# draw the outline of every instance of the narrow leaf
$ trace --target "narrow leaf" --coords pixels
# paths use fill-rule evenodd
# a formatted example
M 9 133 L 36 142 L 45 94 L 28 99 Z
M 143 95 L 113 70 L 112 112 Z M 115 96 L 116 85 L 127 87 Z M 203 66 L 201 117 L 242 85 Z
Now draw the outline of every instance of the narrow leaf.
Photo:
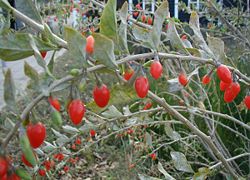
M 24 64 L 24 71 L 25 75 L 32 79 L 33 80 L 37 83 L 38 83 L 39 79 L 39 75 L 37 71 L 25 61 Z
M 5 75 L 4 84 L 4 100 L 8 107 L 12 109 L 13 110 L 17 109 L 16 108 L 16 103 L 15 98 L 16 92 L 13 77 L 12 79 L 12 74 L 10 69 L 8 69 Z
M 121 46 L 120 49 L 125 52 L 128 53 L 127 36 L 127 24 L 128 8 L 128 4 L 129 3 L 125 2 L 122 7 L 120 11 L 120 15 L 121 21 L 119 28 L 119 45 Z
M 24 169 L 20 169 L 20 168 L 15 171 L 15 172 L 21 179 L 26 180 L 32 180 L 32 178 L 28 172 Z
M 151 35 L 153 43 L 154 43 L 154 47 L 156 47 L 156 49 L 157 49 L 160 43 L 160 39 L 162 30 L 162 26 L 165 19 L 168 14 L 169 10 L 168 5 L 168 1 L 164 1 L 159 7 L 156 11 L 154 15 L 154 22 L 153 27 L 151 33 L 153 34 Z
M 37 162 L 34 154 L 30 145 L 30 143 L 26 134 L 22 134 L 20 137 L 20 143 L 22 151 L 24 155 L 28 162 L 29 162 L 34 166 L 35 166 Z

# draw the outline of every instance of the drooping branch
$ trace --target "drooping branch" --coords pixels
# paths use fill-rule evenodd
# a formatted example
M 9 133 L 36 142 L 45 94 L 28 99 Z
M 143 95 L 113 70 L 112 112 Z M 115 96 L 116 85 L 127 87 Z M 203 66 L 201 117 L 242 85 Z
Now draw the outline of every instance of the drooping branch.
M 206 135 L 195 126 L 187 119 L 174 109 L 165 101 L 165 99 L 159 97 L 153 93 L 151 92 L 148 93 L 149 98 L 150 98 L 158 104 L 162 106 L 169 114 L 179 120 L 184 124 L 195 134 L 205 142 L 210 148 L 215 155 L 221 162 L 234 179 L 238 179 L 238 176 L 234 171 L 221 153 L 217 148 L 212 141 L 211 137 Z

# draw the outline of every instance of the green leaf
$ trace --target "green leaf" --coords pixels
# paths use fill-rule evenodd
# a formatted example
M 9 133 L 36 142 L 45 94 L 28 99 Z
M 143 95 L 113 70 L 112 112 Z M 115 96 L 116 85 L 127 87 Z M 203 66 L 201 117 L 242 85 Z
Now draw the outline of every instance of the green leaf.
M 16 92 L 13 77 L 12 79 L 12 74 L 10 69 L 8 69 L 5 75 L 4 82 L 4 100 L 7 105 L 7 106 L 13 110 L 17 109 L 16 108 L 16 103 L 15 98 Z
M 188 164 L 187 160 L 184 154 L 180 152 L 172 152 L 174 151 L 170 152 L 170 154 L 172 158 L 175 168 L 180 171 L 192 173 L 194 172 L 191 166 L 189 165 L 191 164 Z
M 13 61 L 22 59 L 33 55 L 34 54 L 34 50 L 31 48 L 30 43 L 30 38 L 29 34 L 25 33 L 10 33 L 6 34 L 1 34 L 0 37 L 0 59 L 4 60 L 5 61 Z M 33 37 L 36 45 L 38 47 L 39 51 L 46 51 L 58 49 L 56 47 L 52 45 L 47 43 L 36 37 Z
M 129 3 L 125 2 L 122 7 L 120 11 L 120 15 L 121 21 L 118 32 L 119 34 L 119 41 L 120 49 L 126 53 L 129 53 L 128 49 L 127 40 L 127 24 L 128 8 L 128 4 Z
M 102 13 L 102 15 L 100 19 L 100 33 L 108 37 L 114 41 L 115 42 L 117 42 L 117 27 L 116 10 L 116 0 L 108 0 L 107 4 L 106 4 L 104 9 Z
M 71 56 L 71 57 L 74 61 L 79 62 L 83 65 L 84 68 L 87 68 L 88 62 L 87 64 L 86 57 L 86 53 L 85 49 L 86 45 L 86 38 L 82 36 L 83 35 L 79 32 L 70 27 L 66 26 L 65 27 L 64 29 L 65 33 L 65 38 L 68 43 L 69 52 Z M 96 41 L 95 43 L 95 49 L 96 47 Z
M 25 61 L 24 64 L 24 71 L 25 75 L 29 77 L 30 79 L 34 80 L 34 81 L 37 85 L 39 81 L 39 75 L 37 71 Z
M 52 123 L 55 128 L 58 129 L 62 127 L 62 122 L 63 124 L 62 119 L 60 112 L 59 112 L 55 109 L 52 107 L 52 111 L 51 116 Z
M 151 33 L 153 35 L 151 35 L 153 43 L 154 43 L 154 47 L 156 47 L 156 49 L 157 49 L 160 43 L 161 34 L 162 30 L 162 26 L 165 19 L 168 14 L 169 10 L 168 5 L 168 1 L 164 1 L 158 8 L 154 14 L 154 22 L 153 27 Z
M 20 143 L 22 151 L 24 155 L 28 162 L 30 162 L 34 167 L 37 163 L 37 162 L 34 154 L 32 149 L 30 145 L 30 143 L 26 134 L 22 134 L 20 137 Z
M 94 56 L 97 61 L 103 64 L 108 68 L 114 70 L 115 70 L 119 67 L 118 66 L 115 59 L 114 50 L 114 45 L 113 41 L 108 38 L 107 37 L 103 35 L 98 33 L 94 33 L 93 36 L 95 40 Z
M 42 19 L 39 12 L 38 11 L 34 3 L 34 2 L 31 1 L 33 0 L 17 0 L 16 2 L 15 0 L 16 9 L 20 10 L 19 11 L 27 16 L 32 19 L 39 23 L 42 23 Z
M 23 180 L 32 180 L 32 178 L 28 172 L 24 169 L 18 168 L 20 169 L 16 169 L 15 173 Z
M 160 162 L 158 162 L 158 169 L 165 177 L 165 179 L 170 180 L 175 180 L 175 178 L 174 178 L 168 173 L 167 172 L 164 168 Z

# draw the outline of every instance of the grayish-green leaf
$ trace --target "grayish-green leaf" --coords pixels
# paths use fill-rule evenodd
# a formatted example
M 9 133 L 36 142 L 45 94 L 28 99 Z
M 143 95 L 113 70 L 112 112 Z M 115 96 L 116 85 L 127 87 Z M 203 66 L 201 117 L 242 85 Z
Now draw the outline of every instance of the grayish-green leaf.
M 182 53 L 185 54 L 189 55 L 189 53 L 186 49 L 182 41 L 179 36 L 175 26 L 175 22 L 172 20 L 170 20 L 168 26 L 167 37 L 170 41 L 171 44 L 174 49 L 177 50 Z
M 24 64 L 24 71 L 25 75 L 32 79 L 33 81 L 34 79 L 34 82 L 38 84 L 39 80 L 39 75 L 37 71 L 25 61 Z
M 68 43 L 68 48 L 72 59 L 79 63 L 79 62 L 82 64 L 84 68 L 87 68 L 88 62 L 87 64 L 86 55 L 86 50 L 85 52 L 86 44 L 86 38 L 82 36 L 82 34 L 74 29 L 70 27 L 66 26 L 65 27 L 64 29 L 65 33 L 65 38 Z M 95 49 L 96 47 L 96 42 L 95 44 Z
M 116 0 L 108 0 L 107 4 L 106 4 L 104 9 L 102 13 L 102 15 L 100 19 L 100 33 L 108 37 L 114 41 L 114 43 L 117 42 L 117 27 L 116 10 Z
M 168 124 L 166 124 L 165 127 L 165 131 L 168 136 L 173 140 L 177 140 L 181 138 L 180 134 L 172 129 L 170 125 Z
M 129 53 L 128 49 L 127 40 L 127 24 L 128 8 L 128 4 L 129 3 L 125 2 L 122 7 L 120 11 L 120 16 L 121 22 L 119 28 L 119 37 L 118 35 L 119 39 L 119 43 L 121 50 L 127 53 Z
M 15 0 L 16 9 L 20 10 L 19 11 L 27 16 L 32 19 L 39 23 L 42 23 L 42 19 L 39 12 L 36 7 L 33 1 L 31 0 L 17 0 L 16 2 Z
M 11 71 L 9 68 L 5 74 L 4 85 L 4 100 L 8 107 L 12 109 L 13 110 L 17 109 L 16 108 L 16 103 L 15 98 L 16 92 L 14 83 Z
M 164 1 L 158 8 L 154 14 L 154 22 L 153 27 L 151 33 L 153 34 L 151 35 L 153 43 L 154 43 L 154 47 L 156 47 L 156 49 L 157 49 L 160 43 L 160 41 L 162 30 L 162 26 L 165 19 L 168 14 L 169 10 L 168 5 L 168 1 Z
M 105 65 L 107 68 L 115 70 L 118 68 L 115 57 L 114 52 L 114 45 L 113 41 L 108 38 L 107 37 L 103 35 L 98 33 L 94 33 L 93 35 L 95 40 L 94 55 L 95 59 L 99 62 Z
M 152 137 L 147 131 L 145 135 L 146 143 L 149 147 L 152 147 Z
M 190 18 L 189 25 L 193 31 L 194 33 L 194 37 L 193 35 L 194 42 L 199 48 L 203 50 L 207 53 L 208 57 L 213 57 L 213 53 L 212 52 L 209 48 L 205 40 L 204 39 L 202 34 L 200 30 L 199 17 L 198 15 L 194 10 L 191 14 Z
M 70 134 L 74 134 L 79 133 L 79 130 L 77 128 L 67 125 L 66 125 L 62 127 L 65 132 Z
M 6 0 L 0 0 L 0 7 L 7 9 L 11 9 L 11 7 L 8 1 Z
M 107 118 L 113 118 L 117 117 L 118 118 L 123 116 L 121 112 L 114 106 L 113 105 L 109 107 L 107 111 L 103 112 L 102 115 Z
M 170 151 L 170 154 L 172 158 L 174 165 L 175 168 L 180 171 L 192 173 L 194 172 L 191 166 L 188 162 L 184 154 L 180 152 L 176 152 L 172 151 L 171 153 Z
M 1 34 L 0 37 L 0 59 L 4 60 L 5 61 L 13 61 L 18 60 L 34 55 L 34 50 L 31 48 L 30 43 L 30 38 L 29 34 L 23 33 L 18 33 L 12 34 L 14 33 L 10 33 L 6 34 Z M 36 37 L 33 37 L 36 45 L 40 52 L 41 51 L 45 51 L 54 50 L 58 48 L 56 47 L 47 43 Z
M 213 53 L 216 60 L 219 60 L 220 62 L 224 62 L 226 58 L 226 56 L 224 50 L 224 43 L 220 38 L 210 37 L 212 36 L 207 36 L 208 45 L 210 49 Z

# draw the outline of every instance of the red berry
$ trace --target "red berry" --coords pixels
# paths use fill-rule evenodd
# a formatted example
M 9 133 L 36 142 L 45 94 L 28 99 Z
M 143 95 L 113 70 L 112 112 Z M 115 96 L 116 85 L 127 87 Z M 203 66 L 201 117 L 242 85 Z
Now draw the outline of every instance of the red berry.
M 47 53 L 46 51 L 42 51 L 40 52 L 42 57 L 45 58 Z
M 56 159 L 59 161 L 62 161 L 64 159 L 64 155 L 61 153 L 57 153 L 59 154 L 55 154 L 54 157 Z
M 39 173 L 40 176 L 45 176 L 46 175 L 46 171 L 43 169 L 39 169 L 38 173 Z
M 86 110 L 84 106 L 84 104 L 81 100 L 77 99 L 76 99 L 72 101 L 71 102 L 68 107 L 68 111 L 69 115 L 70 118 L 73 123 L 73 124 L 78 125 L 80 123 L 81 123 L 83 116 L 84 118 L 85 110 Z
M 71 148 L 74 150 L 76 150 L 76 145 L 74 144 L 72 144 Z
M 202 82 L 204 85 L 210 84 L 208 83 L 212 80 L 211 79 L 209 75 L 205 75 L 204 77 L 203 75 Z
M 75 144 L 80 145 L 81 144 L 81 140 L 82 139 L 78 138 L 75 140 Z
M 161 63 L 159 61 L 155 60 L 151 65 L 150 69 L 150 73 L 154 79 L 156 79 L 160 78 L 161 75 L 163 70 Z
M 93 95 L 95 103 L 100 107 L 102 108 L 106 106 L 108 104 L 110 97 L 110 92 L 106 85 L 104 84 L 103 83 L 100 87 L 96 86 L 93 91 Z
M 179 82 L 181 85 L 186 86 L 188 82 L 187 76 L 183 73 L 180 73 L 178 77 Z
M 8 176 L 7 173 L 2 176 L 2 178 L 0 175 L 1 180 L 8 180 Z
M 96 131 L 92 129 L 90 131 L 90 135 L 91 137 L 95 137 L 96 133 Z
M 156 157 L 156 153 L 152 153 L 151 155 L 150 153 L 150 156 L 152 160 L 156 160 L 157 156 Z
M 224 97 L 224 101 L 228 103 L 232 102 L 237 96 L 238 95 L 240 91 L 240 87 L 239 83 L 235 82 L 233 82 L 225 91 Z
M 249 108 L 250 110 L 250 95 L 249 95 L 245 97 L 244 102 L 248 110 Z
M 147 17 L 144 15 L 141 16 L 141 20 L 144 24 L 146 21 Z
M 63 170 L 65 171 L 63 172 L 68 172 L 69 170 L 69 166 L 65 166 Z
M 148 102 L 148 104 L 147 102 L 143 109 L 144 110 L 150 109 L 152 106 L 152 102 Z
M 44 165 L 47 171 L 50 171 L 51 167 L 53 167 L 53 163 L 49 160 L 45 160 L 47 161 L 44 161 Z
M 46 129 L 44 125 L 40 122 L 36 123 L 38 124 L 30 124 L 27 126 L 27 130 L 26 131 L 30 144 L 33 148 L 37 148 L 44 142 L 46 135 Z
M 148 22 L 147 20 L 148 25 L 152 25 L 153 23 L 153 19 L 150 17 L 148 17 Z
M 26 159 L 24 154 L 22 154 L 21 157 L 22 162 L 27 166 L 29 167 L 33 167 L 31 163 Z M 33 151 L 33 153 L 35 156 L 36 158 L 36 155 Z
M 225 91 L 231 84 L 232 83 L 225 83 L 224 81 L 220 81 L 220 89 L 221 91 Z
M 8 162 L 5 158 L 1 157 L 0 158 L 0 177 L 5 176 L 3 175 L 7 174 L 8 166 Z
M 140 12 L 136 11 L 134 12 L 133 13 L 133 17 L 136 18 L 138 17 L 139 13 Z
M 77 163 L 76 162 L 76 159 L 72 158 L 71 157 L 68 161 L 73 164 Z
M 225 82 L 226 83 L 231 83 L 232 81 L 232 76 L 231 72 L 228 68 L 227 66 L 223 65 L 219 65 L 217 68 L 217 73 L 218 77 L 220 80 Z
M 86 51 L 88 54 L 92 54 L 94 50 L 94 45 L 95 41 L 92 35 L 91 35 L 87 37 L 86 40 Z
M 135 81 L 135 89 L 138 96 L 138 97 L 142 98 L 146 97 L 149 89 L 149 83 L 147 77 L 142 76 L 138 77 Z
M 61 106 L 59 101 L 58 100 L 58 99 L 50 97 L 49 96 L 49 100 L 48 98 L 50 104 L 58 111 L 60 111 Z
M 169 26 L 169 24 L 166 24 L 166 28 L 165 26 L 166 30 L 168 30 Z
M 135 7 L 140 10 L 142 9 L 140 3 L 138 3 Z
M 8 177 L 8 180 L 21 180 L 21 178 L 14 173 Z
M 127 135 L 128 134 L 130 135 L 134 133 L 133 129 L 129 128 L 127 131 Z
M 186 40 L 187 38 L 187 34 L 186 36 L 185 34 L 181 36 L 182 41 L 183 40 Z
M 123 75 L 124 79 L 128 81 L 133 75 L 134 74 L 134 70 L 131 68 L 129 68 L 129 69 L 125 71 Z

